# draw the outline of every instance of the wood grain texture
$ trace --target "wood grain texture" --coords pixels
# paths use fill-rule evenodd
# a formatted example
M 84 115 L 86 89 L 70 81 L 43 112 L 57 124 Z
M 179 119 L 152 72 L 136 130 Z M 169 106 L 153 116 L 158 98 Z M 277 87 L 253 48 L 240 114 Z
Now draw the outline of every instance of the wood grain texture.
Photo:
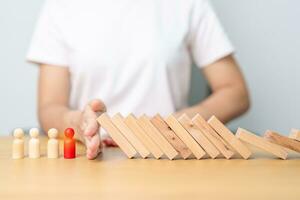
M 178 120 L 181 124 L 191 135 L 205 151 L 210 157 L 214 159 L 215 158 L 219 155 L 220 152 L 217 149 L 206 137 L 202 132 L 197 126 L 193 124 L 192 120 L 185 114 L 183 114 Z
M 97 118 L 97 120 L 101 126 L 102 127 L 104 128 L 111 137 L 118 145 L 122 150 L 128 157 L 129 158 L 133 158 L 137 153 L 135 149 L 123 135 L 114 125 L 109 117 L 105 112 L 104 114 L 103 114 Z
M 234 135 L 225 125 L 214 116 L 212 116 L 208 121 L 209 125 L 227 142 L 245 159 L 248 159 L 251 155 L 251 151 L 237 138 Z
M 77 200 L 87 199 L 92 200 L 125 200 L 133 200 L 137 199 L 148 200 L 158 199 L 165 200 L 199 199 L 220 200 L 232 199 L 255 200 L 277 199 L 300 200 L 299 186 L 300 182 L 300 163 L 299 154 L 291 152 L 288 160 L 273 159 L 272 155 L 266 154 L 253 146 L 249 146 L 254 153 L 254 159 L 248 160 L 237 159 L 227 160 L 222 159 L 208 160 L 160 160 L 150 159 L 146 160 L 136 159 L 130 159 L 118 148 L 104 148 L 103 153 L 94 160 L 88 160 L 85 155 L 85 147 L 81 144 L 77 143 L 77 158 L 72 160 L 66 160 L 62 158 L 62 147 L 60 151 L 60 159 L 50 159 L 46 157 L 47 138 L 41 137 L 41 159 L 30 159 L 26 156 L 23 160 L 11 160 L 12 137 L 0 137 L 0 200 L 64 200 L 68 199 Z M 26 145 L 29 137 L 25 137 Z M 61 148 L 64 142 L 60 141 Z
M 175 133 L 186 145 L 192 152 L 197 159 L 201 159 L 206 154 L 204 150 L 201 147 L 194 139 L 182 126 L 175 117 L 176 116 L 170 115 L 165 119 L 166 123 L 170 126 Z
M 148 135 L 160 148 L 167 157 L 171 160 L 175 158 L 178 154 L 178 153 L 170 143 L 164 137 L 155 126 L 151 123 L 150 118 L 145 115 L 142 115 L 138 120 L 139 125 L 141 126 Z
M 268 140 L 273 143 L 277 144 L 284 147 L 297 152 L 300 152 L 300 142 L 282 135 L 276 132 L 269 130 L 267 130 L 264 135 L 264 138 Z
M 140 126 L 137 121 L 136 117 L 132 114 L 130 114 L 125 118 L 125 122 L 126 124 L 139 139 L 146 147 L 152 154 L 156 159 L 158 159 L 163 156 L 163 152 L 162 151 L 157 145 L 145 132 Z
M 230 159 L 234 154 L 234 153 L 228 146 L 228 145 L 215 131 L 204 119 L 201 115 L 197 114 L 192 120 L 192 121 L 202 132 L 211 142 L 211 143 L 215 145 L 215 146 L 222 154 L 226 159 Z
M 176 150 L 180 155 L 183 159 L 185 159 L 189 158 L 192 154 L 191 150 L 184 144 L 181 140 L 168 125 L 159 114 L 158 114 L 151 118 L 151 122 L 169 142 Z
M 260 148 L 282 159 L 286 159 L 288 155 L 288 153 L 280 146 L 272 143 L 268 141 L 263 138 L 256 135 L 244 129 L 240 128 L 237 130 L 236 137 L 245 142 Z
M 113 123 L 120 131 L 124 136 L 132 145 L 137 151 L 141 156 L 142 158 L 146 158 L 151 154 L 150 152 L 145 146 L 126 124 L 124 120 L 126 119 L 119 113 L 118 113 L 111 118 L 111 119 Z
M 300 130 L 296 129 L 292 129 L 290 133 L 289 138 L 299 141 L 300 141 Z

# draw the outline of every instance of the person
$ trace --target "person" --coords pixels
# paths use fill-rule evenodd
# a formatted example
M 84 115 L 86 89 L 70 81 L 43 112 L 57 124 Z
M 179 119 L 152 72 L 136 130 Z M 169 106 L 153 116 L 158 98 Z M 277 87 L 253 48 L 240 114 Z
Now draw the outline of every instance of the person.
M 124 115 L 131 113 L 136 115 L 145 114 L 151 116 L 158 113 L 164 116 L 171 114 L 178 116 L 184 112 L 191 117 L 198 113 L 207 119 L 212 115 L 216 115 L 222 122 L 227 122 L 245 112 L 249 107 L 249 97 L 245 81 L 238 65 L 234 57 L 234 49 L 226 35 L 209 1 L 205 0 L 96 0 L 47 0 L 41 12 L 26 59 L 39 65 L 38 113 L 41 126 L 44 130 L 55 127 L 61 130 L 72 126 L 76 131 L 77 137 L 84 142 L 87 148 L 86 152 L 88 159 L 94 159 L 101 150 L 100 128 L 96 120 L 97 116 L 104 111 L 111 115 L 119 112 Z M 190 84 L 191 66 L 192 62 L 196 64 L 205 76 L 213 93 L 195 106 L 188 107 L 187 101 Z M 109 137 L 103 141 L 108 145 L 116 145 Z

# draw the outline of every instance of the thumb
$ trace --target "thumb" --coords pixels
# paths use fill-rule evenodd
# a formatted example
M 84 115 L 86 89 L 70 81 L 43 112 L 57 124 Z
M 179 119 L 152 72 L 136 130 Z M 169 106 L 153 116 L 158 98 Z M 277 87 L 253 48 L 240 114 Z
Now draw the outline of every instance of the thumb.
M 104 102 L 98 99 L 93 99 L 95 100 L 90 101 L 89 105 L 92 110 L 92 111 L 97 112 L 106 112 L 106 107 L 104 103 L 102 103 Z

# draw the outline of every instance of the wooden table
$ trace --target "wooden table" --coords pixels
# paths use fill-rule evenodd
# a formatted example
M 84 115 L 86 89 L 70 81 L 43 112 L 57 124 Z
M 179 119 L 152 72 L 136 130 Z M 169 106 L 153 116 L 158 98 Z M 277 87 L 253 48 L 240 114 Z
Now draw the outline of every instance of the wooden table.
M 291 155 L 289 160 L 283 161 L 255 150 L 254 158 L 249 160 L 237 159 L 228 160 L 224 159 L 182 160 L 170 161 L 166 159 L 161 160 L 149 159 L 129 159 L 117 148 L 105 149 L 102 156 L 92 162 L 84 157 L 84 149 L 81 145 L 77 146 L 80 155 L 74 160 L 56 159 L 46 159 L 45 154 L 46 139 L 41 140 L 43 156 L 39 159 L 33 159 L 11 160 L 11 148 L 12 138 L 1 138 L 0 140 L 0 199 L 44 200 L 48 199 L 55 200 L 64 199 L 68 200 L 79 199 L 100 199 L 137 199 L 141 200 L 170 199 L 271 199 L 300 199 L 300 156 L 296 154 Z

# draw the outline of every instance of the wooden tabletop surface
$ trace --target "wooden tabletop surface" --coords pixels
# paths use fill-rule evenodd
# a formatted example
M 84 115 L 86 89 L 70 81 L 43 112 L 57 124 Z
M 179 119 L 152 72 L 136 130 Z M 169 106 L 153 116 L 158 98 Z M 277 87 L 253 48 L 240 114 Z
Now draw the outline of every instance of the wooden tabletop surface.
M 11 151 L 12 138 L 2 137 L 0 141 L 0 199 L 40 200 L 49 199 L 53 200 L 68 199 L 97 199 L 101 200 L 112 199 L 137 199 L 141 200 L 168 199 L 253 199 L 300 199 L 300 154 L 291 154 L 288 160 L 280 160 L 254 149 L 255 153 L 249 161 L 238 158 L 228 160 L 224 159 L 182 160 L 170 161 L 166 159 L 159 160 L 151 159 L 129 159 L 117 148 L 104 149 L 103 154 L 93 161 L 85 159 L 83 146 L 78 144 L 78 157 L 73 160 L 66 160 L 61 157 L 57 159 L 49 159 L 45 158 L 46 148 L 46 142 L 45 138 L 41 140 L 42 157 L 38 159 L 31 159 L 11 160 Z

